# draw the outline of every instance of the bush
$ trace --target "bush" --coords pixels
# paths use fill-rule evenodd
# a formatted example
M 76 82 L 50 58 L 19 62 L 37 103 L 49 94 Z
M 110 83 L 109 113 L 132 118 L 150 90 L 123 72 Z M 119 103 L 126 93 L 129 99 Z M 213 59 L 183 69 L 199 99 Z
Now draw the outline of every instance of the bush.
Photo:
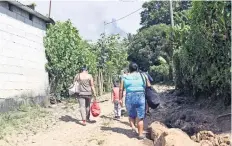
M 231 57 L 231 33 L 231 2 L 227 2 L 219 1 L 215 2 L 193 1 L 193 7 L 190 13 L 190 20 L 188 33 L 182 34 L 179 45 L 176 49 L 173 57 L 174 61 L 174 66 L 176 87 L 191 91 L 191 92 L 196 98 L 203 94 L 207 97 L 209 96 L 224 100 L 226 104 L 230 104 L 231 95 L 230 91 L 231 71 L 230 73 Z M 183 28 L 175 32 L 177 34 L 183 30 Z
M 157 66 L 152 66 L 151 65 L 150 70 L 149 72 L 155 83 L 160 82 L 164 82 L 168 81 L 169 77 L 169 68 L 168 64 L 164 63 L 162 64 L 161 64 Z
M 46 70 L 48 71 L 49 77 L 50 88 L 50 92 L 54 94 L 58 99 L 62 97 L 68 97 L 68 88 L 73 81 L 74 77 L 77 73 L 82 65 L 87 65 L 93 74 L 96 70 L 96 56 L 90 50 L 90 46 L 86 41 L 82 40 L 77 29 L 76 29 L 69 20 L 64 22 L 56 22 L 56 24 L 49 27 L 44 38 L 44 43 L 46 55 L 48 62 L 46 65 Z

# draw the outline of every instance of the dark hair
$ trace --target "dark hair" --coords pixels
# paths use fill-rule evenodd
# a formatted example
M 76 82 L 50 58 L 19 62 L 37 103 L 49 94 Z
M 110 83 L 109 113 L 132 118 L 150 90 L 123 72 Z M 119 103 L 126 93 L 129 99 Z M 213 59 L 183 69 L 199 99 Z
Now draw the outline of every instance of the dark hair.
M 130 74 L 132 72 L 138 71 L 138 65 L 136 63 L 132 62 L 129 64 L 129 70 Z
M 87 71 L 89 69 L 85 66 L 81 67 L 80 71 L 83 72 L 83 71 Z
M 114 87 L 119 87 L 119 82 L 117 81 L 114 82 Z

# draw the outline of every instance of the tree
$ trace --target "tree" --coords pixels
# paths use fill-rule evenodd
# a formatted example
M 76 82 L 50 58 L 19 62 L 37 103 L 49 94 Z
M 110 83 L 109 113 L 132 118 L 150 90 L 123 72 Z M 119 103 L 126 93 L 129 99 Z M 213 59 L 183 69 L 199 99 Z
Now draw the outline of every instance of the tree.
M 49 76 L 50 88 L 50 92 L 55 94 L 56 98 L 65 97 L 69 96 L 67 90 L 72 82 L 75 75 L 79 70 L 81 66 L 85 64 L 89 66 L 90 70 L 94 73 L 96 66 L 95 55 L 89 51 L 90 46 L 87 42 L 82 40 L 77 29 L 73 26 L 70 20 L 63 22 L 57 22 L 53 25 L 50 25 L 48 29 L 44 38 L 44 43 L 46 55 L 48 62 L 46 65 L 46 69 L 48 72 Z
M 167 38 L 169 33 L 169 26 L 162 24 L 160 25 L 155 25 L 143 30 L 138 32 L 138 34 L 134 35 L 132 39 L 128 41 L 130 41 L 128 48 L 128 60 L 131 61 L 136 62 L 142 70 L 147 71 L 149 70 L 150 66 L 157 65 L 161 64 L 160 63 L 158 59 L 159 56 L 162 56 L 168 63 L 170 60 L 171 49 Z
M 193 3 L 193 7 L 189 14 L 189 25 L 184 25 L 176 27 L 175 33 L 175 37 L 179 38 L 179 41 L 177 43 L 175 55 L 175 66 L 176 86 L 179 88 L 190 91 L 194 96 L 198 97 L 203 94 L 208 97 L 209 96 L 217 98 L 223 98 L 223 99 L 227 105 L 230 104 L 231 95 L 230 90 L 230 75 L 231 53 L 231 38 L 231 2 L 227 2 L 219 1 L 211 2 L 197 1 Z
M 127 51 L 125 46 L 124 45 L 122 39 L 121 41 L 119 35 L 114 35 L 106 36 L 102 33 L 101 37 L 94 46 L 93 50 L 97 56 L 97 58 L 98 76 L 96 78 L 98 86 L 98 91 L 100 95 L 105 91 L 109 91 L 111 89 L 113 80 L 116 80 L 118 73 L 119 75 L 120 70 L 124 68 L 127 63 L 126 58 L 127 60 Z
M 168 28 L 171 23 L 170 14 L 170 2 L 168 1 L 148 1 L 150 2 L 145 2 L 143 5 L 144 11 L 141 12 L 141 21 L 142 29 L 141 27 L 140 31 L 147 30 L 156 25 L 161 25 L 159 24 L 167 25 L 164 27 Z M 163 29 L 166 34 L 164 38 L 166 39 L 164 44 L 163 42 L 162 50 L 158 47 L 160 46 L 155 46 L 156 51 L 157 52 L 152 51 L 157 54 L 155 55 L 148 55 L 151 53 L 147 52 L 144 52 L 144 56 L 149 56 L 145 60 L 144 64 L 147 65 L 146 69 L 152 66 L 154 71 L 155 66 L 160 64 L 158 64 L 147 60 L 152 60 L 148 58 L 150 57 L 156 60 L 155 62 L 157 62 L 157 56 L 159 56 L 163 57 L 166 61 L 168 65 L 166 65 L 169 69 L 169 79 L 172 80 L 173 78 L 173 54 L 174 50 L 173 45 L 173 38 L 172 29 L 166 30 L 168 29 Z M 191 6 L 191 2 L 189 1 L 174 1 L 173 4 L 174 18 L 175 24 L 189 23 L 187 18 L 186 15 L 189 11 L 188 10 Z M 157 37 L 162 37 L 162 36 L 158 34 Z M 163 68 L 161 67 L 157 67 L 157 69 Z
M 170 13 L 170 5 L 169 1 L 148 1 L 150 2 L 145 2 L 142 7 L 145 9 L 141 12 L 141 21 L 140 23 L 143 27 L 141 29 L 147 28 L 150 26 L 160 24 L 164 24 L 169 25 L 171 24 Z M 187 9 L 191 6 L 191 2 L 189 1 L 173 1 L 173 10 L 175 15 L 175 12 L 180 12 Z

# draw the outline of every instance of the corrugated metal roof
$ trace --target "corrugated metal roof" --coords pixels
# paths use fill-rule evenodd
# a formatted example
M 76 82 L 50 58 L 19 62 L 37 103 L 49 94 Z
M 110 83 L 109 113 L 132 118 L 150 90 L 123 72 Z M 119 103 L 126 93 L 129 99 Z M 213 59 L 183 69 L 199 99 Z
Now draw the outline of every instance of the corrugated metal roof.
M 7 2 L 17 7 L 18 7 L 23 10 L 29 13 L 38 17 L 48 23 L 55 23 L 53 19 L 47 17 L 34 10 L 27 6 L 15 0 L 4 0 Z

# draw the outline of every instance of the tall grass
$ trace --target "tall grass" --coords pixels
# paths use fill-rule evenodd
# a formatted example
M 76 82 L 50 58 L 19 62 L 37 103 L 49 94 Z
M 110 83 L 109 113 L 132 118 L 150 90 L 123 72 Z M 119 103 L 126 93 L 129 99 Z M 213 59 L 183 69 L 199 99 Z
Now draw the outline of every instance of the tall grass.
M 0 139 L 4 139 L 5 136 L 10 134 L 14 131 L 19 131 L 26 128 L 31 123 L 37 120 L 37 119 L 46 117 L 48 114 L 49 113 L 37 105 L 31 106 L 25 105 L 21 105 L 16 111 L 12 111 L 5 113 L 0 113 Z

